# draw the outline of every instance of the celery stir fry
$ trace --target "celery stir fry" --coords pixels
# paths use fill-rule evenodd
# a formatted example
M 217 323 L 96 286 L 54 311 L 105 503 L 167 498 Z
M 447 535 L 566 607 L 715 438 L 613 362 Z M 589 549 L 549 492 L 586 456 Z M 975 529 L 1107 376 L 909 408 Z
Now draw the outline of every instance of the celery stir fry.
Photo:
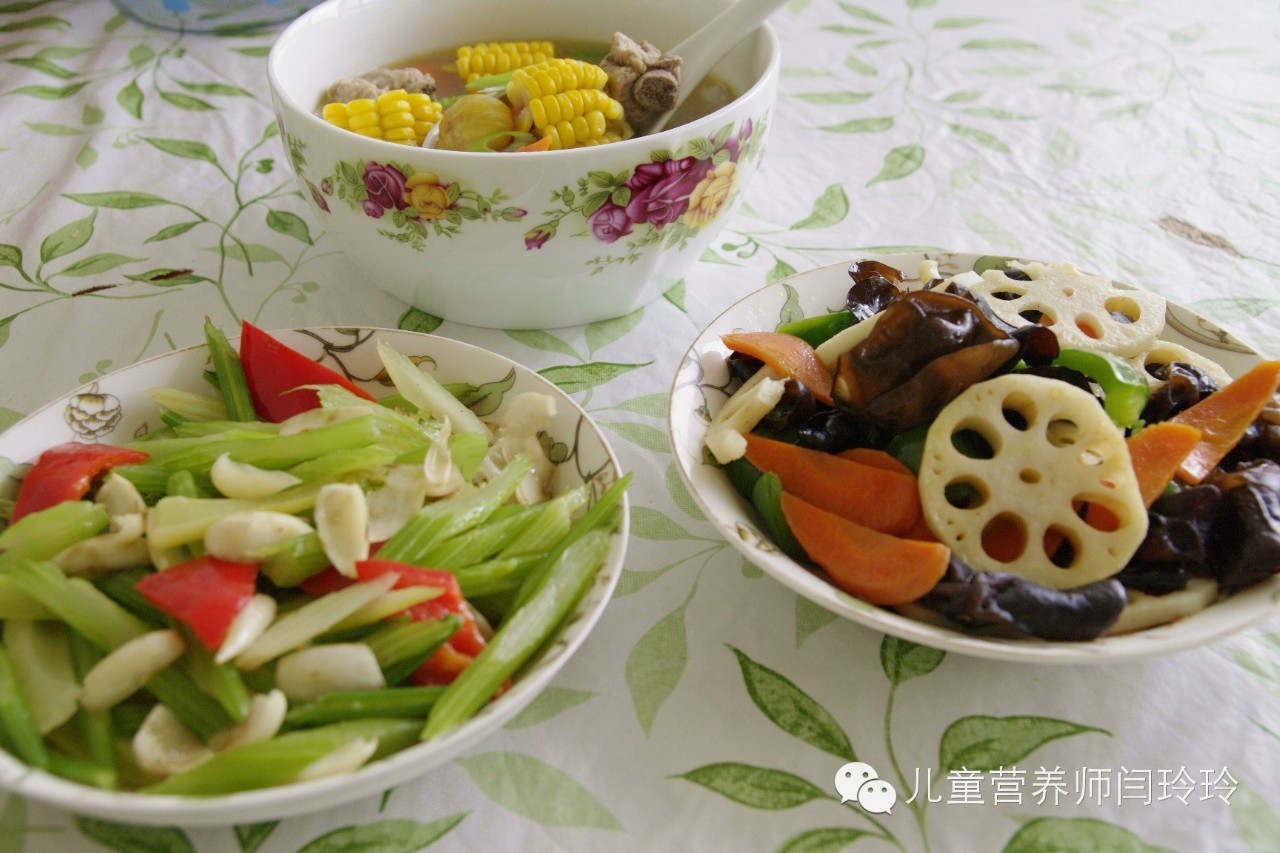
M 553 463 L 544 449 L 556 402 L 541 393 L 517 394 L 493 420 L 483 421 L 427 373 L 384 342 L 377 352 L 395 393 L 383 401 L 246 323 L 238 352 L 217 329 L 206 323 L 215 396 L 154 388 L 164 426 L 123 445 L 68 443 L 50 448 L 28 465 L 0 536 L 0 747 L 32 767 L 90 786 L 160 794 L 213 795 L 287 784 L 339 774 L 456 729 L 505 690 L 573 612 L 607 559 L 629 476 L 552 492 Z

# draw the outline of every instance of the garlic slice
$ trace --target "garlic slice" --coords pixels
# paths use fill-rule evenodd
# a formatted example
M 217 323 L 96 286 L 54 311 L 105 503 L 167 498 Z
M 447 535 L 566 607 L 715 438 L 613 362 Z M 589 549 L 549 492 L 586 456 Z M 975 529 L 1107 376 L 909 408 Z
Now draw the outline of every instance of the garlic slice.
M 353 405 L 315 408 L 297 414 L 280 423 L 278 433 L 281 436 L 293 435 L 354 418 L 371 416 L 370 410 L 366 407 Z
M 330 643 L 322 645 L 306 647 L 282 656 L 277 662 L 275 676 L 276 686 L 293 702 L 303 702 L 337 690 L 381 689 L 387 685 L 374 652 L 365 643 Z
M 305 520 L 287 513 L 263 510 L 253 510 L 229 514 L 215 521 L 205 532 L 203 542 L 207 553 L 219 558 L 239 562 L 257 562 L 267 548 L 314 531 Z
M 368 538 L 370 542 L 381 542 L 388 539 L 402 528 L 422 508 L 427 496 L 427 485 L 422 465 L 392 465 L 388 470 L 383 485 L 366 493 L 365 498 L 368 511 Z
M 95 502 L 104 507 L 111 522 L 110 530 L 116 530 L 116 518 L 145 514 L 147 508 L 144 499 L 134 484 L 125 477 L 110 471 L 95 494 Z
M 235 747 L 268 740 L 276 735 L 283 724 L 288 708 L 288 702 L 284 693 L 277 688 L 266 694 L 255 694 L 251 700 L 249 710 L 243 719 L 231 727 L 216 734 L 210 739 L 210 746 L 216 751 L 221 751 Z
M 94 577 L 127 568 L 146 565 L 151 561 L 148 544 L 144 537 L 145 528 L 144 515 L 132 513 L 113 517 L 111 522 L 116 529 L 72 544 L 54 556 L 52 561 L 69 576 Z
M 210 476 L 214 486 L 226 498 L 254 499 L 269 496 L 302 482 L 300 478 L 283 471 L 263 469 L 248 463 L 238 462 L 232 459 L 229 453 L 223 453 L 214 462 L 210 471 Z
M 181 721 L 167 706 L 157 703 L 146 716 L 131 741 L 133 754 L 139 766 L 147 773 L 156 777 L 167 777 L 188 770 L 214 756 L 214 751 L 204 744 L 197 735 L 185 726 Z
M 294 781 L 299 782 L 350 773 L 360 768 L 375 754 L 378 743 L 377 738 L 360 738 L 347 743 L 303 768 L 296 776 Z
M 453 462 L 448 443 L 452 433 L 451 422 L 446 419 L 442 423 L 425 456 L 422 467 L 425 489 L 425 497 L 441 498 L 455 493 L 464 483 L 460 470 Z
M 318 493 L 314 510 L 315 526 L 325 553 L 333 566 L 345 577 L 356 578 L 355 563 L 368 558 L 370 552 L 368 535 L 369 523 L 369 511 L 363 490 L 358 485 L 346 483 L 330 483 L 322 487 Z
M 250 646 L 273 623 L 277 610 L 277 602 L 272 596 L 261 593 L 254 594 L 232 621 L 223 640 L 214 658 L 215 664 L 223 664 L 229 662 Z
M 140 689 L 157 674 L 178 659 L 185 650 L 185 644 L 180 634 L 175 629 L 163 629 L 146 633 L 126 642 L 99 660 L 84 676 L 81 703 L 88 710 L 95 711 L 108 709 Z

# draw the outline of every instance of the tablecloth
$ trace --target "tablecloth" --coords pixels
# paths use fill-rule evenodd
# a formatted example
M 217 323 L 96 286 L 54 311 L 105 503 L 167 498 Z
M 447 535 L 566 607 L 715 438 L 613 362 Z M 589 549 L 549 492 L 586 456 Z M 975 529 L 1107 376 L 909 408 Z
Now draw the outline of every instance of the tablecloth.
M 0 3 L 0 428 L 56 395 L 141 358 L 200 341 L 203 316 L 228 329 L 244 318 L 266 328 L 342 324 L 415 328 L 475 343 L 555 375 L 599 422 L 636 480 L 631 493 L 633 534 L 623 580 L 595 632 L 543 695 L 500 733 L 417 781 L 318 814 L 247 826 L 133 829 L 0 794 L 0 850 L 286 851 L 454 849 L 525 850 L 1106 850 L 1259 851 L 1280 849 L 1280 624 L 1273 619 L 1211 646 L 1157 659 L 1106 665 L 1045 667 L 963 658 L 883 636 L 812 607 L 743 559 L 711 528 L 679 481 L 665 433 L 666 392 L 687 343 L 721 310 L 771 280 L 866 251 L 921 247 L 1056 260 L 1146 286 L 1230 328 L 1265 355 L 1280 356 L 1280 130 L 1280 8 L 1268 0 L 969 0 L 793 0 L 771 18 L 783 44 L 781 90 L 761 173 L 718 240 L 678 287 L 623 322 L 510 334 L 437 321 L 378 291 L 344 260 L 297 192 L 272 121 L 264 70 L 273 30 L 201 36 L 145 28 L 102 0 Z M 896 806 L 878 814 L 841 795 L 833 780 L 855 758 L 895 789 Z

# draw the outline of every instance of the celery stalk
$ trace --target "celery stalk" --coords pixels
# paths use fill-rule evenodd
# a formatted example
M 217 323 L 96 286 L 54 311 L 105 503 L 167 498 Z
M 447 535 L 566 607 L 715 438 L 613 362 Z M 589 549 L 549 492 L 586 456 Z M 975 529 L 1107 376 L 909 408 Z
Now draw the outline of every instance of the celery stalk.
M 518 608 L 537 592 L 538 587 L 542 584 L 562 552 L 580 538 L 596 530 L 607 526 L 611 529 L 615 522 L 615 512 L 622 501 L 623 495 L 633 475 L 629 472 L 608 487 L 600 497 L 557 543 L 541 566 L 535 567 L 528 576 L 517 593 L 512 606 Z
M 172 666 L 155 675 L 145 686 L 146 690 L 167 707 L 190 729 L 204 739 L 230 726 L 232 722 L 230 715 L 215 699 L 202 691 L 189 676 Z
M 7 620 L 4 626 L 3 646 L 11 661 L 18 686 L 26 700 L 39 732 L 45 734 L 70 720 L 77 710 L 82 688 L 73 668 L 66 625 L 56 621 Z
M 198 687 L 215 699 L 233 721 L 243 720 L 249 710 L 252 698 L 239 671 L 229 664 L 215 664 L 213 654 L 197 642 L 190 642 L 183 658 L 186 672 Z
M 81 706 L 73 719 L 73 726 L 90 760 L 99 765 L 115 770 L 116 764 L 115 734 L 110 710 L 90 711 Z M 69 636 L 69 649 L 76 676 L 80 679 L 101 659 L 102 653 L 73 631 Z
M 396 459 L 396 452 L 380 444 L 371 446 L 340 450 L 300 463 L 286 470 L 303 481 L 310 481 L 322 479 L 333 479 L 349 474 L 392 464 Z
M 480 524 L 508 500 L 524 477 L 533 468 L 529 455 L 521 454 L 516 457 L 497 476 L 477 489 L 429 504 L 423 508 L 413 520 L 388 540 L 378 552 L 379 558 L 421 565 L 426 565 L 420 562 L 436 543 L 469 530 Z M 446 519 L 442 527 L 435 531 L 433 521 L 442 517 Z M 432 528 L 435 535 L 429 538 L 423 534 L 426 528 Z
M 104 507 L 88 501 L 65 501 L 45 509 L 31 513 L 0 532 L 0 559 L 9 560 L 24 558 L 41 560 L 50 558 L 71 545 L 105 531 L 108 525 L 108 517 Z
M 457 569 L 453 571 L 464 597 L 469 599 L 502 593 L 514 592 L 520 586 L 523 579 L 533 567 L 540 564 L 546 557 L 545 551 L 516 557 L 497 558 Z
M 415 742 L 420 721 L 413 719 L 370 718 L 340 722 L 315 728 L 285 733 L 269 740 L 228 749 L 192 769 L 144 789 L 148 793 L 191 795 L 223 794 L 287 784 L 309 765 L 338 749 L 358 739 L 373 738 L 379 742 L 375 758 L 403 749 Z
M 242 670 L 251 670 L 288 652 L 324 633 L 350 614 L 392 587 L 399 576 L 389 573 L 367 582 L 361 582 L 317 598 L 279 617 L 243 652 L 235 659 L 235 665 Z
M 383 341 L 379 341 L 377 348 L 380 359 L 400 394 L 412 404 L 434 417 L 451 421 L 455 433 L 471 433 L 487 437 L 490 432 L 478 417 L 453 396 L 436 380 L 424 372 L 405 355 Z
M 253 421 L 258 419 L 248 387 L 242 363 L 222 331 L 206 317 L 204 325 L 204 334 L 211 357 L 218 385 L 230 417 L 238 421 Z
M 81 784 L 106 790 L 115 790 L 118 786 L 118 774 L 113 766 L 94 761 L 88 761 L 70 756 L 55 750 L 48 750 L 48 770 L 55 775 Z
M 545 580 L 522 607 L 514 611 L 500 626 L 480 653 L 445 690 L 432 709 L 421 735 L 425 741 L 450 730 L 466 721 L 492 697 L 504 680 L 515 674 L 544 644 L 589 588 L 609 550 L 609 533 L 597 529 L 586 533 L 560 552 Z
M 335 451 L 371 445 L 379 441 L 380 433 L 376 420 L 371 417 L 358 417 L 339 421 L 317 428 L 283 436 L 248 429 L 236 430 L 231 437 L 213 439 L 206 437 L 162 439 L 143 443 L 134 442 L 125 446 L 135 446 L 151 454 L 150 463 L 173 470 L 187 469 L 206 472 L 221 454 L 228 453 L 236 460 L 269 469 L 284 469 Z
M 373 652 L 383 670 L 388 684 L 396 684 L 402 681 L 441 645 L 449 639 L 462 625 L 461 617 L 451 614 L 441 619 L 428 621 L 409 621 L 392 623 L 362 640 Z
M 541 516 L 540 507 L 520 507 L 520 512 L 489 520 L 473 529 L 443 542 L 423 555 L 423 561 L 435 568 L 450 570 L 476 563 L 496 555 L 522 534 Z
M 90 582 L 115 602 L 151 627 L 160 628 L 172 627 L 173 619 L 149 602 L 136 588 L 136 584 L 152 571 L 147 567 L 137 567 L 101 575 Z
M 169 478 L 172 473 L 159 466 L 146 463 L 141 463 L 134 465 L 125 465 L 114 468 L 113 472 L 123 477 L 134 485 L 143 496 L 162 496 L 166 494 Z
M 329 560 L 317 533 L 307 533 L 290 539 L 271 549 L 269 553 L 264 554 L 259 569 L 278 587 L 293 587 L 329 566 Z
M 74 630 L 103 652 L 110 651 L 149 630 L 149 626 L 131 614 L 86 580 L 79 578 L 68 578 L 51 562 L 32 560 L 20 560 L 4 566 L 4 571 L 24 592 L 38 600 Z
M 393 718 L 425 718 L 432 706 L 444 690 L 443 686 L 407 686 L 367 690 L 333 691 L 290 710 L 285 716 L 285 726 L 291 728 L 305 727 L 372 717 Z
M 256 510 L 269 510 L 296 514 L 312 508 L 322 482 L 312 482 L 294 486 L 272 495 L 256 499 L 192 498 L 173 496 L 162 498 L 149 512 L 147 518 L 147 536 L 154 548 L 167 549 L 200 541 L 208 527 L 221 518 L 236 512 Z
M 317 395 L 324 408 L 355 408 L 367 410 L 377 422 L 381 436 L 380 444 L 398 454 L 413 453 L 423 453 L 433 440 L 439 429 L 439 423 L 424 420 L 414 415 L 394 409 L 379 402 L 366 400 L 337 385 L 324 385 L 316 387 Z
M 584 483 L 581 487 L 562 493 L 539 507 L 540 517 L 525 533 L 506 546 L 498 556 L 509 557 L 548 551 L 567 533 L 571 526 L 573 516 L 588 502 L 590 486 Z
M 239 421 L 221 420 L 186 421 L 173 427 L 173 435 L 178 438 L 210 438 L 224 434 L 243 435 L 249 432 L 258 432 L 268 435 L 278 435 L 280 425 L 267 422 L 237 422 Z
M 47 769 L 49 765 L 49 755 L 30 707 L 19 686 L 10 658 L 4 649 L 0 646 L 0 729 L 5 737 L 6 744 L 15 755 L 30 766 Z
M 162 411 L 175 413 L 181 415 L 190 422 L 208 422 L 224 420 L 228 417 L 227 406 L 221 398 L 167 387 L 148 389 L 148 394 Z
M 192 498 L 207 497 L 215 497 L 216 493 L 210 494 L 201 490 L 197 483 L 194 473 L 188 470 L 181 470 L 173 473 L 168 477 L 165 487 L 165 494 Z
M 0 619 L 46 619 L 53 618 L 52 612 L 37 600 L 23 592 L 12 579 L 0 573 Z

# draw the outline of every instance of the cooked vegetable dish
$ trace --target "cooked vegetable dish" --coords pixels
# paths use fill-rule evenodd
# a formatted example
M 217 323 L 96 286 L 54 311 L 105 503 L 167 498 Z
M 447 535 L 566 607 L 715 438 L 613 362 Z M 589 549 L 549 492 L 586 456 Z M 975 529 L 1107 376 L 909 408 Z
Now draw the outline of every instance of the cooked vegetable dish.
M 545 41 L 481 43 L 461 46 L 443 55 L 431 55 L 400 68 L 375 69 L 355 79 L 338 80 L 323 94 L 318 112 L 327 122 L 363 135 L 409 145 L 464 151 L 532 151 L 576 148 L 624 140 L 643 133 L 660 116 L 674 107 L 680 87 L 681 58 L 617 32 L 607 49 L 598 51 L 581 45 L 559 55 L 555 43 Z M 698 116 L 732 99 L 718 80 L 702 81 L 680 112 Z
M 217 396 L 154 388 L 164 426 L 123 445 L 71 442 L 50 448 L 26 466 L 0 535 L 0 747 L 33 767 L 94 787 L 154 793 L 212 795 L 299 782 L 354 771 L 370 761 L 452 731 L 505 690 L 570 615 L 604 564 L 627 477 L 552 493 L 548 432 L 556 401 L 541 392 L 516 395 L 487 422 L 407 357 L 380 341 L 377 352 L 396 394 L 379 402 L 349 380 L 245 323 L 238 353 L 214 327 L 206 325 Z
M 924 263 L 918 288 L 906 288 L 904 272 L 871 260 L 852 265 L 846 309 L 781 325 L 777 330 L 723 335 L 737 388 L 707 428 L 707 450 L 759 514 L 764 528 L 779 547 L 854 596 L 928 622 L 996 635 L 1072 642 L 1138 630 L 1188 615 L 1235 591 L 1280 572 L 1280 361 L 1262 361 L 1234 380 L 1213 361 L 1160 338 L 1166 320 L 1164 299 L 1061 264 L 1019 263 L 942 279 L 931 262 Z

